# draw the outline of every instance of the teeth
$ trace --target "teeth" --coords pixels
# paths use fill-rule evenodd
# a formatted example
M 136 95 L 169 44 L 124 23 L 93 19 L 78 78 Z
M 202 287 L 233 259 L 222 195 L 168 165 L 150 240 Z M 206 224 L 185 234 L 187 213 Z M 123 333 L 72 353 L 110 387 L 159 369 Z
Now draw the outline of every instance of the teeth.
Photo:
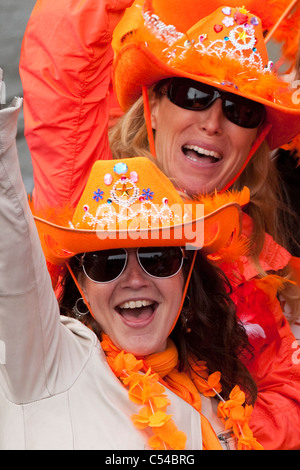
M 119 305 L 119 308 L 124 309 L 131 309 L 144 307 L 150 305 L 154 304 L 153 303 L 152 301 L 144 300 L 137 300 L 139 301 L 134 301 L 124 302 L 123 304 Z
M 220 157 L 219 153 L 202 148 L 195 145 L 187 145 L 183 147 L 186 149 L 192 150 L 200 154 L 203 154 L 207 156 L 210 156 L 216 159 L 220 159 Z

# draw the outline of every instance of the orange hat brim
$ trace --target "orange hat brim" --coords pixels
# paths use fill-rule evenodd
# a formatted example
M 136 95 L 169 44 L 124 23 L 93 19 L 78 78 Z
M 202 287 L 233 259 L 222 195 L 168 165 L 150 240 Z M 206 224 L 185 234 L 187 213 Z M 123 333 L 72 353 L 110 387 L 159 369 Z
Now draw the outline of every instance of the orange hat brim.
M 46 258 L 50 263 L 61 266 L 78 253 L 120 248 L 127 248 L 141 246 L 184 246 L 196 249 L 202 249 L 205 254 L 214 254 L 231 243 L 239 236 L 241 227 L 241 206 L 236 203 L 229 203 L 207 215 L 184 224 L 158 228 L 149 230 L 131 231 L 124 230 L 112 232 L 104 230 L 91 230 L 75 229 L 58 225 L 36 216 L 34 216 L 44 254 Z

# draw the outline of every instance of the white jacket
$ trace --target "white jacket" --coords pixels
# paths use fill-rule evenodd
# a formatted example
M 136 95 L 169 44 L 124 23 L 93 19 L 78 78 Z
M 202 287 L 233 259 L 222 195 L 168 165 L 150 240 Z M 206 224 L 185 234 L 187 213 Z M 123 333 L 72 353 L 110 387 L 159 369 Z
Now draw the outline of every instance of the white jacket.
M 58 304 L 54 294 L 36 229 L 29 207 L 19 168 L 15 139 L 18 114 L 23 101 L 16 97 L 10 107 L 0 111 L 0 226 L 1 232 L 0 257 L 0 449 L 108 449 L 113 450 L 146 449 L 148 437 L 146 432 L 137 430 L 133 425 L 130 418 L 133 413 L 138 413 L 140 407 L 129 400 L 127 391 L 111 371 L 96 335 L 77 320 L 60 316 Z M 191 406 L 171 392 L 167 391 L 171 404 L 169 410 L 178 428 L 187 434 L 187 449 L 201 449 L 202 445 L 200 415 Z M 203 399 L 203 412 L 214 424 L 217 432 L 223 429 L 215 416 L 211 400 Z

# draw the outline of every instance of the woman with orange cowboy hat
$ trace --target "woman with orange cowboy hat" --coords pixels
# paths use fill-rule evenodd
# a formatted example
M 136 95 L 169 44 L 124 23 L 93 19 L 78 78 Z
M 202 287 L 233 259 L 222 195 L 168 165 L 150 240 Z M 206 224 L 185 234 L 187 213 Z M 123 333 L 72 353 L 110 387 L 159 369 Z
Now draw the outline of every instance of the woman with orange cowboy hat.
M 95 162 L 75 211 L 64 212 L 56 222 L 32 215 L 21 177 L 15 141 L 16 126 L 22 100 L 17 97 L 9 107 L 0 111 L 1 150 L 0 155 L 0 215 L 2 232 L 0 277 L 1 281 L 0 305 L 1 357 L 0 371 L 1 449 L 40 449 L 173 450 L 194 449 L 219 450 L 230 448 L 247 449 L 262 449 L 248 425 L 256 395 L 256 385 L 242 361 L 251 360 L 251 351 L 244 328 L 237 320 L 225 277 L 208 260 L 209 254 L 229 250 L 240 229 L 240 205 L 233 201 L 203 215 L 203 207 L 196 202 L 185 204 L 168 178 L 149 160 L 143 157 Z M 68 268 L 59 305 L 53 290 L 44 255 L 51 263 Z
M 269 206 L 275 207 L 272 172 L 267 151 L 261 159 L 257 147 L 266 145 L 265 136 L 272 147 L 280 145 L 299 131 L 299 109 L 290 102 L 291 95 L 273 73 L 265 50 L 260 18 L 245 8 L 237 8 L 233 5 L 198 4 L 198 11 L 189 3 L 185 16 L 179 12 L 178 17 L 193 20 L 181 30 L 157 15 L 157 9 L 164 6 L 166 14 L 170 3 L 159 1 L 136 10 L 138 26 L 119 34 L 120 44 L 116 46 L 114 77 L 117 95 L 122 106 L 130 104 L 142 94 L 142 86 L 161 85 L 149 99 L 154 116 L 148 113 L 148 133 L 144 118 L 144 104 L 137 101 L 126 125 L 115 140 L 126 141 L 118 155 L 112 140 L 113 155 L 119 157 L 156 154 L 157 162 L 179 189 L 194 193 L 193 180 L 184 183 L 185 177 L 194 178 L 197 157 L 211 169 L 222 168 L 227 161 L 227 171 L 221 187 L 214 187 L 225 194 L 215 198 L 224 201 L 227 197 L 225 190 L 238 177 L 239 190 L 243 181 L 250 186 L 251 198 L 247 208 L 256 224 L 247 215 L 243 215 L 243 230 L 246 240 L 253 231 L 253 256 L 243 256 L 233 263 L 222 263 L 221 267 L 229 276 L 234 288 L 232 296 L 238 308 L 238 316 L 245 324 L 255 352 L 255 359 L 250 366 L 260 390 L 254 409 L 253 421 L 267 448 L 299 448 L 299 424 L 300 419 L 298 371 L 299 364 L 291 360 L 295 351 L 294 338 L 277 302 L 277 292 L 283 281 L 277 277 L 255 278 L 263 271 L 278 271 L 286 267 L 291 255 L 261 229 L 266 228 L 272 233 L 274 222 Z M 39 3 L 34 10 L 25 35 L 21 60 L 21 74 L 24 88 L 26 133 L 34 161 L 35 177 L 35 208 L 77 203 L 92 163 L 96 160 L 111 157 L 106 135 L 112 55 L 110 44 L 112 32 L 122 10 L 132 2 L 119 2 L 117 7 L 93 1 L 78 2 L 73 0 Z M 165 141 L 174 146 L 175 137 L 189 124 L 206 131 L 212 140 L 222 136 L 222 145 L 194 142 L 189 138 L 177 144 L 181 156 L 189 160 L 194 169 L 190 171 L 187 163 L 182 167 L 168 164 L 174 155 L 169 147 L 169 159 L 163 153 Z M 182 126 L 173 137 L 168 134 L 168 124 Z M 167 116 L 163 114 L 162 104 L 173 106 Z M 273 388 L 272 401 L 265 386 L 268 382 Z M 186 101 L 191 91 L 194 97 L 192 105 Z M 152 124 L 155 129 L 155 147 L 151 134 Z M 269 220 L 263 223 L 261 207 Z M 193 80 L 192 87 L 186 87 L 187 78 Z M 182 107 L 173 103 L 183 97 Z M 234 51 L 238 58 L 226 57 Z M 201 50 L 203 54 L 203 68 L 200 64 Z M 147 94 L 144 90 L 147 117 Z M 197 12 L 199 22 L 193 19 Z M 262 178 L 268 171 L 268 179 Z M 268 303 L 264 300 L 267 291 Z M 205 118 L 204 126 L 199 124 Z

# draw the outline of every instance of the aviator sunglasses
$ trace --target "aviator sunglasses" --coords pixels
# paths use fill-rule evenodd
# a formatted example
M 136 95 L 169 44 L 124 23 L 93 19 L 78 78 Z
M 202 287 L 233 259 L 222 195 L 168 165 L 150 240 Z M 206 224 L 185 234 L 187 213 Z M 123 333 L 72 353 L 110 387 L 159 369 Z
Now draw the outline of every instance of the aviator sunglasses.
M 86 276 L 92 281 L 98 283 L 106 283 L 116 280 L 124 271 L 126 267 L 128 259 L 128 251 L 125 249 L 113 249 L 93 252 L 86 252 L 80 258 L 80 264 Z M 136 250 L 137 260 L 144 272 L 150 276 L 156 278 L 169 278 L 176 275 L 182 267 L 184 258 L 184 253 L 181 247 L 141 247 Z
M 244 128 L 256 128 L 261 124 L 265 116 L 265 109 L 262 104 L 240 96 L 227 92 L 222 91 L 218 89 L 200 82 L 185 78 L 177 77 L 170 81 L 167 91 L 167 97 L 172 103 L 184 109 L 195 111 L 201 111 L 209 108 L 219 97 L 222 101 L 222 109 L 225 116 L 228 120 L 237 125 Z

